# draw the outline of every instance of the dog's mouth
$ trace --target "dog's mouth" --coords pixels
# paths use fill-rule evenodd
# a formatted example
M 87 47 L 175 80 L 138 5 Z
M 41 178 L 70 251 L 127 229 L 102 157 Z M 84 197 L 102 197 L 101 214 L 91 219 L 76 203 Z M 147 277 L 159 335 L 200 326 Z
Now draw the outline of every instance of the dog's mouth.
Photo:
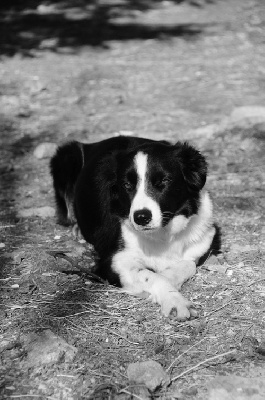
M 147 234 L 158 231 L 160 227 L 158 226 L 144 226 L 138 225 L 133 222 L 129 219 L 128 222 L 129 226 L 134 230 L 138 232 L 143 232 L 141 233 Z

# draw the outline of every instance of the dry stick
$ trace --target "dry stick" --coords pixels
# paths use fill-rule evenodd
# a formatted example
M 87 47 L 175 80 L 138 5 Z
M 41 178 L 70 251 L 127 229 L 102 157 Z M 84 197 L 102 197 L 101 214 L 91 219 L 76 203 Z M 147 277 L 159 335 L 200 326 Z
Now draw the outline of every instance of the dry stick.
M 169 371 L 178 359 L 183 356 L 183 355 L 187 353 L 193 348 L 199 344 L 206 339 L 205 337 L 193 345 L 191 346 L 185 351 L 178 356 L 169 366 L 166 370 Z
M 218 308 L 212 311 L 205 316 L 207 318 L 214 313 L 218 311 L 219 311 L 225 307 L 233 301 L 235 299 L 230 299 L 230 300 Z
M 261 281 L 265 280 L 265 277 L 262 278 L 251 282 L 246 286 L 249 287 L 254 284 L 257 283 L 261 282 Z
M 126 341 L 131 344 L 138 345 L 140 344 L 137 342 L 133 342 L 128 339 L 125 337 L 108 328 L 103 328 L 105 329 L 114 335 L 117 336 L 122 339 Z
M 84 311 L 73 314 L 62 316 L 51 316 L 51 318 L 60 319 L 68 318 L 70 317 L 74 317 L 82 314 L 89 313 L 89 310 L 85 310 L 87 311 Z
M 183 376 L 196 369 L 200 366 L 214 360 L 219 358 L 230 354 L 235 353 L 235 350 L 231 350 L 231 351 L 226 352 L 212 357 L 207 359 L 184 371 L 180 374 L 176 376 L 171 379 L 171 382 L 173 382 Z
M 42 396 L 42 395 L 26 394 L 27 395 L 21 394 L 17 394 L 19 395 L 10 395 L 9 398 L 17 398 L 19 399 L 24 397 L 41 398 Z M 47 399 L 50 399 L 55 400 L 55 398 L 53 397 L 47 397 Z
M 89 277 L 89 278 L 93 279 L 102 284 L 107 285 L 108 283 L 100 277 L 92 272 L 81 266 L 71 258 L 65 254 L 65 252 L 54 250 L 56 251 L 48 251 L 46 252 L 56 258 L 62 258 L 69 262 L 72 266 Z
M 143 398 L 133 393 L 126 390 L 127 389 L 123 389 L 118 392 L 120 393 L 124 393 L 134 397 L 138 399 L 139 400 L 144 400 Z
M 90 372 L 98 376 L 105 377 L 109 379 L 110 379 L 114 378 L 112 376 L 100 373 L 89 368 L 88 368 Z

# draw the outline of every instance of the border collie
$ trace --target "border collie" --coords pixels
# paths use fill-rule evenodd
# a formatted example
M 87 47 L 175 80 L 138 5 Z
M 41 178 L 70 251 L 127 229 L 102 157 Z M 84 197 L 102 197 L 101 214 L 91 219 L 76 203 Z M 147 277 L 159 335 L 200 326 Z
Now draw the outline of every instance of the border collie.
M 212 203 L 208 193 L 204 188 L 207 172 L 207 165 L 204 157 L 194 148 L 188 144 L 178 142 L 173 145 L 165 141 L 158 141 L 141 138 L 121 136 L 90 144 L 84 144 L 74 141 L 59 147 L 51 162 L 51 172 L 53 179 L 59 222 L 63 224 L 76 223 L 86 241 L 93 244 L 99 258 L 97 274 L 111 283 L 121 286 L 129 293 L 147 295 L 155 302 L 160 304 L 162 312 L 167 317 L 174 308 L 180 321 L 196 315 L 191 303 L 178 292 L 184 282 L 195 274 L 197 261 L 209 251 L 216 231 L 213 222 Z

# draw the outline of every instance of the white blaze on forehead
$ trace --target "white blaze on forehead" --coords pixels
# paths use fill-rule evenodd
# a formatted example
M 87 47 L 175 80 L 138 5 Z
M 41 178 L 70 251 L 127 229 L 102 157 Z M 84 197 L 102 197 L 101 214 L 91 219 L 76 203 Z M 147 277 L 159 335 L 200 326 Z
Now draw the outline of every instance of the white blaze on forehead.
M 138 152 L 134 159 L 134 164 L 136 169 L 137 177 L 137 186 L 135 196 L 132 202 L 130 212 L 130 220 L 136 229 L 144 229 L 135 223 L 133 217 L 134 212 L 139 210 L 146 209 L 150 210 L 152 214 L 152 218 L 150 222 L 143 228 L 157 228 L 161 227 L 162 221 L 162 216 L 160 207 L 158 203 L 148 195 L 147 191 L 148 183 L 148 155 L 142 152 Z
M 138 152 L 135 157 L 134 160 L 134 162 L 136 169 L 138 180 L 138 186 L 142 186 L 144 188 L 146 184 L 146 179 L 148 164 L 148 155 L 142 152 Z

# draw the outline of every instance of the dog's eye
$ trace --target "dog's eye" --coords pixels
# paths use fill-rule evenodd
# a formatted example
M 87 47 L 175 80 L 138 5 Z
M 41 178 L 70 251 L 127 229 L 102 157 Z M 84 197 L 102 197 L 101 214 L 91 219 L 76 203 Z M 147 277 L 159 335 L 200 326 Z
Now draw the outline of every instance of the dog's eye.
M 170 179 L 166 178 L 163 178 L 163 179 L 155 181 L 154 183 L 154 187 L 160 190 L 164 189 L 170 182 Z
M 165 178 L 161 179 L 160 179 L 154 182 L 154 186 L 158 188 L 166 186 L 169 182 L 169 179 Z
M 132 184 L 128 182 L 124 182 L 123 185 L 124 188 L 128 191 L 134 190 L 132 189 L 134 188 L 133 184 Z

